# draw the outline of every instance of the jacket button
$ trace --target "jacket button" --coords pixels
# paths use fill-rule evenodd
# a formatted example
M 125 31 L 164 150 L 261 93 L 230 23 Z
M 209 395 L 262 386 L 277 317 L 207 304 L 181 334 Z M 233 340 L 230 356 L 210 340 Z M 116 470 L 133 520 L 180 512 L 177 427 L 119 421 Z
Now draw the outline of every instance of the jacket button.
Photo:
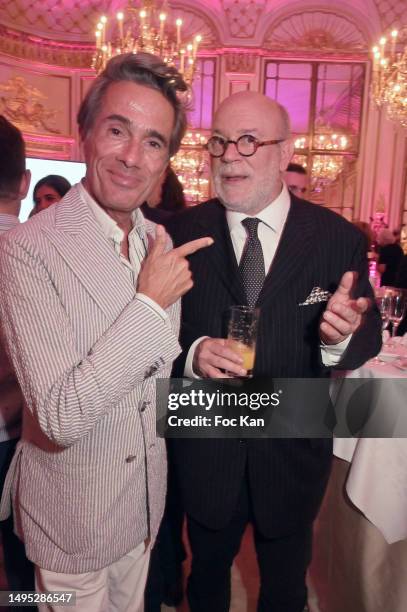
M 130 455 L 125 459 L 126 463 L 130 463 L 137 459 L 137 456 L 131 455 Z

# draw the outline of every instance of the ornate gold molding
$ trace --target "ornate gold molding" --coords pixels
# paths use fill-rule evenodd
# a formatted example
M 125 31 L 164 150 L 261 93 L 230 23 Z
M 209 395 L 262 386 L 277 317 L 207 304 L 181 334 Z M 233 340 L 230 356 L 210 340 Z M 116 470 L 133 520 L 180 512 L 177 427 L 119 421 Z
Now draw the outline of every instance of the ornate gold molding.
M 28 133 L 24 133 L 24 138 L 26 146 L 26 155 L 30 157 L 36 157 L 49 159 L 72 160 L 73 156 L 72 152 L 74 148 L 75 142 L 73 139 L 52 137 L 52 140 L 43 136 L 39 137 L 33 134 Z
M 56 45 L 43 39 L 32 41 L 28 35 L 24 33 L 10 30 L 0 26 L 0 52 L 17 58 L 52 65 L 86 69 L 90 67 L 92 58 L 93 49 L 90 47 L 60 44 Z
M 0 83 L 0 113 L 3 115 L 24 132 L 28 131 L 57 134 L 62 133 L 54 125 L 54 121 L 58 111 L 53 109 L 47 109 L 43 103 L 49 98 L 39 90 L 31 85 L 21 76 L 14 76 L 4 83 Z
M 237 53 L 226 53 L 224 57 L 225 57 L 225 64 L 226 72 L 234 73 L 253 74 L 256 72 L 256 66 L 258 54 L 252 53 Z

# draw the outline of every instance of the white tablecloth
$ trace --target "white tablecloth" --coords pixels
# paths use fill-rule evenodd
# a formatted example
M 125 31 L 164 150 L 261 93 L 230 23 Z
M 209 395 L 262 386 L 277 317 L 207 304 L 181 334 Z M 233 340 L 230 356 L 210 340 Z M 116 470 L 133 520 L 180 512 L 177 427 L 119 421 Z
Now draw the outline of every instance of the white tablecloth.
M 353 503 L 381 532 L 389 544 L 407 538 L 407 438 L 334 438 L 334 455 L 351 463 L 346 484 L 346 492 Z M 357 370 L 347 373 L 347 377 L 363 379 L 368 378 L 383 379 L 382 384 L 379 380 L 375 390 L 380 395 L 378 412 L 385 411 L 395 431 L 401 427 L 405 431 L 404 421 L 407 417 L 407 383 L 399 384 L 396 379 L 407 378 L 407 371 L 401 370 L 390 363 L 378 364 L 371 361 Z

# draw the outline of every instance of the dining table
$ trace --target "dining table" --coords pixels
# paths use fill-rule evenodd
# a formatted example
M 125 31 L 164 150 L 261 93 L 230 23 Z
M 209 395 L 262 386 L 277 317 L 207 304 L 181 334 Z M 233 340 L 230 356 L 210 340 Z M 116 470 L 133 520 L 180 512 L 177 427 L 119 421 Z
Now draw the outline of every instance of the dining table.
M 314 529 L 313 558 L 308 575 L 310 612 L 406 612 L 407 608 L 407 337 L 384 345 L 380 354 L 356 370 L 337 374 L 333 382 L 337 423 L 333 445 L 333 466 L 326 493 Z M 367 412 L 360 408 L 360 399 L 370 398 Z M 356 430 L 342 435 L 351 422 Z

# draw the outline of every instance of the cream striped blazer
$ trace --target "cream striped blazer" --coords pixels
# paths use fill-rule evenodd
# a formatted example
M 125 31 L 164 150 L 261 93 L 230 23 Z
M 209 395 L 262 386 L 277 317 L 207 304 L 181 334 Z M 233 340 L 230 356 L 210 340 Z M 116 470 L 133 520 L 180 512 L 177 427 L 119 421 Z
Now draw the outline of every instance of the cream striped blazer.
M 166 463 L 164 442 L 155 435 L 155 381 L 157 377 L 169 377 L 172 361 L 179 352 L 178 337 L 179 303 L 168 309 L 169 321 L 164 320 L 146 304 L 135 298 L 135 290 L 116 254 L 80 195 L 75 186 L 59 203 L 0 238 L 0 314 L 7 345 L 25 400 L 22 437 L 7 477 L 1 508 L 2 517 L 6 516 L 12 498 L 17 532 L 24 541 L 28 557 L 39 566 L 57 572 L 80 573 L 99 569 L 113 562 L 134 548 L 148 536 L 155 537 L 162 516 L 166 487 Z M 154 235 L 154 225 L 146 221 L 148 237 Z

